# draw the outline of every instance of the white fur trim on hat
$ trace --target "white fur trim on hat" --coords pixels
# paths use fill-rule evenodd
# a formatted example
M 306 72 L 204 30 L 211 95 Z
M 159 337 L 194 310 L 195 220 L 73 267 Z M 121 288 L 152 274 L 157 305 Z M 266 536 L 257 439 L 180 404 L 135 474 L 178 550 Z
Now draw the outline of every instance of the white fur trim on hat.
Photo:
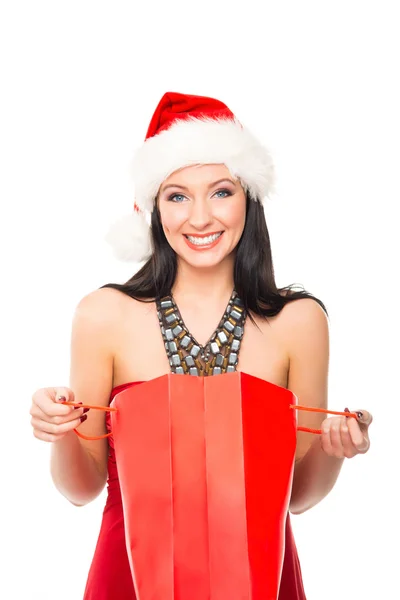
M 237 119 L 191 118 L 177 120 L 167 129 L 147 139 L 136 154 L 133 163 L 133 177 L 135 185 L 135 201 L 142 211 L 151 211 L 160 186 L 171 173 L 183 167 L 198 164 L 225 164 L 233 177 L 238 178 L 252 199 L 261 201 L 274 190 L 274 168 L 270 154 L 249 131 L 242 126 Z
M 134 210 L 130 215 L 124 216 L 120 218 L 111 225 L 104 239 L 112 247 L 114 255 L 118 260 L 130 262 L 130 261 L 139 262 L 146 260 L 150 257 L 151 253 L 150 227 L 147 219 L 145 215 Z

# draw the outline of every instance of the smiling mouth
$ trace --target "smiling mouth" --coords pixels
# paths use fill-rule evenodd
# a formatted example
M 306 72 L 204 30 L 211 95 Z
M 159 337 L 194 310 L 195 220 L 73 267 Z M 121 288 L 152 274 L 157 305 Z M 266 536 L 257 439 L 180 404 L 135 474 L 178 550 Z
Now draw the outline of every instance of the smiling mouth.
M 207 245 L 211 244 L 212 243 L 220 237 L 223 233 L 223 231 L 221 231 L 216 233 L 208 235 L 197 235 L 193 236 L 188 234 L 184 234 L 185 237 L 193 244 L 198 246 Z

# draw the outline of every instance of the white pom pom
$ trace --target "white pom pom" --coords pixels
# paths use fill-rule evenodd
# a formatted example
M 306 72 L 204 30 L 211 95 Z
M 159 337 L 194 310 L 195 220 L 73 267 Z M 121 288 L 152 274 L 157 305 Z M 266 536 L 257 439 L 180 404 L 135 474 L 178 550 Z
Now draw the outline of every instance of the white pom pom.
M 140 262 L 149 258 L 151 254 L 150 227 L 144 215 L 134 210 L 132 214 L 122 217 L 111 225 L 104 239 L 112 247 L 114 255 L 118 260 L 129 262 L 129 261 Z

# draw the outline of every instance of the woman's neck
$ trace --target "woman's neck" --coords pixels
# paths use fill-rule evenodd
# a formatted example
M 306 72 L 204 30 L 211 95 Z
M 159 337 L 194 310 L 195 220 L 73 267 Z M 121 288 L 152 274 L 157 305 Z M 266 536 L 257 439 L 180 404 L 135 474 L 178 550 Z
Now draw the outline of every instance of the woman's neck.
M 232 261 L 225 261 L 218 265 L 209 269 L 205 268 L 194 267 L 186 263 L 178 262 L 177 275 L 172 289 L 172 293 L 176 299 L 185 302 L 198 304 L 200 302 L 212 303 L 222 301 L 230 297 L 234 287 L 233 268 Z

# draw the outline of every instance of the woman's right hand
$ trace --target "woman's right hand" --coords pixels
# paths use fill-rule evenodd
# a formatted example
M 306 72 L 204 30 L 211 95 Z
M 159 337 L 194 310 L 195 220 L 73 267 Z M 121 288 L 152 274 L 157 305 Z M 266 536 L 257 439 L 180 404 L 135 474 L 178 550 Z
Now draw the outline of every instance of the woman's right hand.
M 86 412 L 91 409 L 78 408 L 71 406 L 61 404 L 60 401 L 65 401 L 74 402 L 74 393 L 69 387 L 50 387 L 37 390 L 32 397 L 32 405 L 30 411 L 33 434 L 38 439 L 48 442 L 56 442 L 63 438 L 66 434 L 79 426 L 87 417 Z

